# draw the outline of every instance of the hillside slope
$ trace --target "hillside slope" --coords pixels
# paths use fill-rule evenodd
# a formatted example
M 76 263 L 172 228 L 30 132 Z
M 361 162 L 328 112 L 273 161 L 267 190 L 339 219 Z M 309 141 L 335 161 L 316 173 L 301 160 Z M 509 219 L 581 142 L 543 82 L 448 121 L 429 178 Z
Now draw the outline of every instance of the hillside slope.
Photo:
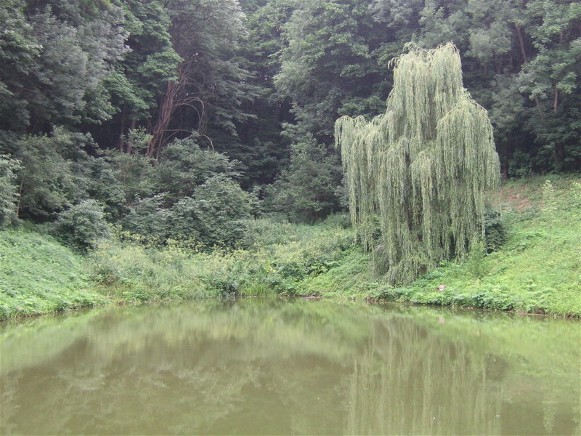
M 24 316 L 63 311 L 69 309 L 92 306 L 106 301 L 105 297 L 94 291 L 90 291 L 91 287 L 83 258 L 48 236 L 26 231 L 2 230 L 0 234 L 0 319 L 16 316 Z

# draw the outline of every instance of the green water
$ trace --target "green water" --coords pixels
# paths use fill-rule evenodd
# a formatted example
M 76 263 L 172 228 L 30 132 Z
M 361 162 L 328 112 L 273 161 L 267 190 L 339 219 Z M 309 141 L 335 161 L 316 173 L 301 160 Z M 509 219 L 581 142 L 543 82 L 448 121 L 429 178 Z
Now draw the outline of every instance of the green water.
M 0 325 L 0 434 L 291 434 L 580 434 L 581 323 L 575 321 L 529 318 L 505 315 L 314 301 L 263 301 L 250 299 L 235 303 L 191 304 L 169 307 L 115 308 L 58 318 L 46 318 Z

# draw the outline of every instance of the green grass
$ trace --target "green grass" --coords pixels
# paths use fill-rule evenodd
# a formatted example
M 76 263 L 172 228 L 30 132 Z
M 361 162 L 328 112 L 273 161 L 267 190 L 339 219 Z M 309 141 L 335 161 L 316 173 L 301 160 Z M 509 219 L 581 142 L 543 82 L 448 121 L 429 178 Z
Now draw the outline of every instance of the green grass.
M 96 250 L 83 257 L 60 245 L 51 238 L 33 232 L 0 230 L 0 317 L 41 314 L 109 302 L 120 304 L 262 295 L 313 296 L 337 299 L 383 299 L 408 303 L 457 306 L 581 317 L 581 179 L 577 177 L 554 177 L 548 185 L 546 176 L 506 183 L 497 198 L 497 207 L 502 210 L 508 233 L 508 240 L 501 249 L 489 255 L 474 253 L 464 262 L 448 262 L 406 287 L 392 287 L 373 276 L 370 257 L 356 245 L 354 230 L 345 226 L 345 217 L 334 216 L 324 223 L 313 226 L 283 223 L 262 219 L 248 222 L 249 231 L 239 250 L 204 253 L 173 242 L 162 248 L 125 237 L 102 242 Z
M 106 301 L 105 297 L 91 289 L 91 285 L 83 258 L 57 242 L 50 237 L 27 231 L 3 230 L 0 233 L 0 319 L 18 316 L 28 316 L 92 306 Z

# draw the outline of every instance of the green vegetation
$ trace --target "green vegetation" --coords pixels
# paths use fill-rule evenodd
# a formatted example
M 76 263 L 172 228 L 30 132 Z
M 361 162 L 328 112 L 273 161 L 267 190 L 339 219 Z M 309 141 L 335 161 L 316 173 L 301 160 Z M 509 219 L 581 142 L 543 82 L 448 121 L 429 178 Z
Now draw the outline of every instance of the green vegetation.
M 1 230 L 0 235 L 0 319 L 16 316 L 27 316 L 92 306 L 103 303 L 108 300 L 95 290 L 89 278 L 85 260 L 50 237 L 31 232 L 10 230 Z
M 93 279 L 114 299 L 126 301 L 157 301 L 171 299 L 213 298 L 235 296 L 281 295 L 285 296 L 333 294 L 347 296 L 357 294 L 357 280 L 364 283 L 372 278 L 367 263 L 367 259 L 353 243 L 354 233 L 330 222 L 312 226 L 273 222 L 269 220 L 246 221 L 247 235 L 243 243 L 246 247 L 234 250 L 216 249 L 210 252 L 200 251 L 176 241 L 169 241 L 164 248 L 126 235 L 121 242 L 105 241 L 89 257 Z
M 577 314 L 575 249 L 573 210 L 556 179 L 544 187 L 544 203 L 524 212 L 483 210 L 482 188 L 493 184 L 500 172 L 507 178 L 550 173 L 575 173 L 581 166 L 580 80 L 581 54 L 579 47 L 581 9 L 575 0 L 530 0 L 522 4 L 493 0 L 488 2 L 383 0 L 117 0 L 93 2 L 85 0 L 0 0 L 0 134 L 0 230 L 4 242 L 2 260 L 2 316 L 41 313 L 107 301 L 144 301 L 256 294 L 362 296 L 484 307 Z M 336 138 L 347 152 L 361 144 L 389 144 L 380 160 L 373 153 L 342 156 L 349 171 L 344 181 Z M 51 252 L 57 240 L 74 250 L 26 261 L 30 237 Z M 350 192 L 355 231 L 341 223 Z M 86 264 L 88 271 L 76 273 L 63 258 Z M 451 152 L 448 139 L 462 143 L 464 154 Z M 375 190 L 364 200 L 353 201 L 356 190 Z M 346 120 L 339 138 L 334 137 L 334 121 Z M 555 266 L 539 266 L 545 249 Z M 105 295 L 86 293 L 96 282 Z M 525 268 L 526 259 L 537 259 L 536 270 Z M 492 151 L 491 124 L 497 149 Z M 359 247 L 362 238 L 371 255 Z M 73 293 L 58 302 L 60 292 Z
M 507 242 L 497 251 L 484 255 L 482 250 L 474 251 L 464 263 L 447 263 L 426 275 L 407 287 L 381 289 L 377 294 L 378 298 L 424 304 L 455 305 L 500 310 L 512 310 L 529 313 L 542 313 L 581 316 L 581 239 L 581 180 L 577 178 L 552 176 L 533 178 L 507 183 L 501 191 L 498 205 L 502 208 L 508 234 Z
M 454 45 L 448 44 L 429 51 L 413 47 L 410 52 L 394 60 L 394 86 L 388 99 L 386 113 L 367 123 L 364 118 L 341 117 L 336 124 L 336 140 L 341 149 L 349 196 L 349 205 L 352 221 L 360 231 L 363 246 L 373 253 L 376 268 L 391 284 L 408 284 L 443 260 L 462 259 L 477 244 L 481 244 L 485 235 L 485 195 L 488 190 L 496 188 L 499 182 L 499 161 L 494 146 L 492 128 L 486 111 L 474 102 L 463 87 L 460 55 Z M 369 224 L 378 221 L 377 230 Z
M 282 212 L 293 221 L 314 222 L 345 208 L 338 151 L 332 146 L 334 121 L 341 116 L 371 118 L 384 112 L 387 98 L 404 103 L 393 91 L 398 78 L 388 74 L 393 60 L 405 53 L 410 42 L 427 51 L 452 42 L 463 56 L 462 70 L 452 74 L 456 87 L 461 79 L 474 101 L 488 111 L 504 177 L 513 177 L 557 171 L 578 171 L 581 165 L 581 126 L 579 122 L 581 51 L 579 47 L 581 8 L 575 0 L 528 0 L 522 4 L 496 0 L 486 2 L 383 0 L 118 0 L 91 2 L 84 0 L 0 0 L 0 21 L 6 31 L 0 35 L 0 181 L 0 212 L 3 223 L 16 217 L 36 223 L 55 222 L 61 212 L 88 199 L 102 203 L 108 221 L 136 231 L 128 215 L 136 209 L 165 212 L 185 197 L 195 197 L 188 180 L 200 185 L 213 174 L 226 172 L 242 190 L 264 199 L 263 212 Z M 219 170 L 200 179 L 199 166 L 187 167 L 199 153 L 192 148 L 217 151 L 234 171 Z M 187 199 L 179 210 L 200 209 Z M 188 231 L 196 231 L 194 218 L 187 223 Z M 210 234 L 207 243 L 225 242 Z M 191 152 L 192 160 L 175 148 Z
M 362 251 L 355 239 L 355 231 L 347 226 L 348 218 L 343 215 L 335 215 L 315 226 L 292 224 L 265 219 L 246 221 L 246 234 L 237 249 L 200 250 L 186 241 L 168 240 L 164 247 L 141 236 L 122 233 L 101 242 L 83 258 L 46 236 L 23 231 L 4 230 L 0 232 L 0 284 L 1 317 L 30 315 L 113 302 L 120 304 L 263 295 L 318 297 L 337 299 L 384 299 L 408 303 L 447 305 L 581 317 L 581 243 L 578 236 L 581 232 L 581 180 L 574 177 L 550 176 L 509 182 L 502 188 L 497 207 L 501 209 L 508 240 L 497 250 L 485 255 L 485 250 L 474 250 L 465 261 L 447 262 L 405 287 L 393 287 L 373 273 L 370 255 Z

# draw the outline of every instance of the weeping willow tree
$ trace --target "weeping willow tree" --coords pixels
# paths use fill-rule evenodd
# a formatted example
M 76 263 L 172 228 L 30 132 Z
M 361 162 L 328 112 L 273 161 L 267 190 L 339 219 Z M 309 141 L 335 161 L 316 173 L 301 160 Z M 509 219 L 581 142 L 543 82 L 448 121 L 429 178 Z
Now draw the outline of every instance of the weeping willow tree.
M 353 224 L 357 227 L 364 247 L 373 252 L 377 270 L 392 283 L 408 283 L 443 260 L 463 258 L 484 236 L 485 191 L 497 187 L 499 180 L 499 160 L 494 145 L 492 128 L 486 110 L 473 101 L 463 86 L 460 56 L 454 44 L 447 44 L 430 51 L 412 46 L 409 52 L 393 60 L 394 86 L 387 102 L 387 112 L 369 122 L 362 118 L 343 117 L 336 121 L 336 145 L 340 148 L 349 193 L 350 211 Z

